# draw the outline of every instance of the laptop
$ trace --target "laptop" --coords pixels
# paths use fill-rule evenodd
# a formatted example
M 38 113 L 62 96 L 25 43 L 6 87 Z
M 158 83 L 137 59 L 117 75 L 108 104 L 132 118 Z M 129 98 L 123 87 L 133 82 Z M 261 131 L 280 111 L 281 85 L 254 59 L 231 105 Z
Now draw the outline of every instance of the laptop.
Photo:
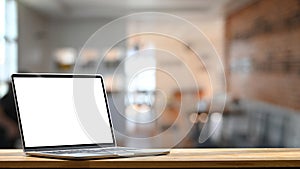
M 105 158 L 130 157 L 168 154 L 170 149 L 148 149 L 125 147 L 117 147 L 107 98 L 102 75 L 74 74 L 17 73 L 11 75 L 15 102 L 17 112 L 23 149 L 26 155 L 44 157 L 67 159 L 92 159 Z

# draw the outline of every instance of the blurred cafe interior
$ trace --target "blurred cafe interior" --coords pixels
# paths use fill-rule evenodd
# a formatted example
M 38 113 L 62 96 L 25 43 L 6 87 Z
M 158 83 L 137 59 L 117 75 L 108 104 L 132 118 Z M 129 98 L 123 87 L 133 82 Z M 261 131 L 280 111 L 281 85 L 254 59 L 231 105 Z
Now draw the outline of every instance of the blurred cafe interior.
M 17 72 L 68 73 L 98 73 L 103 74 L 114 128 L 118 145 L 135 147 L 230 148 L 300 147 L 300 0 L 294 0 L 133 0 L 0 0 L 0 137 L 0 148 L 20 148 L 21 144 L 16 113 L 10 82 L 10 75 Z

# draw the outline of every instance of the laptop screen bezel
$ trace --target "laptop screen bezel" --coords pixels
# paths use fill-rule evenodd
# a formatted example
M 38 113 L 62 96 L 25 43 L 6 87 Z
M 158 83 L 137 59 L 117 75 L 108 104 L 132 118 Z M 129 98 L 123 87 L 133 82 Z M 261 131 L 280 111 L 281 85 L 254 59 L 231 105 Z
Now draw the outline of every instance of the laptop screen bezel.
M 83 148 L 88 147 L 88 148 L 97 147 L 97 148 L 102 147 L 112 147 L 116 146 L 116 142 L 113 125 L 112 123 L 110 111 L 108 103 L 107 95 L 104 82 L 102 75 L 98 74 L 62 74 L 40 73 L 17 73 L 11 75 L 13 94 L 14 94 L 14 98 L 16 109 L 18 119 L 18 123 L 20 132 L 21 140 L 24 152 L 29 151 L 37 151 L 63 149 L 79 148 Z M 23 130 L 20 115 L 20 114 L 16 92 L 15 83 L 14 79 L 17 78 L 100 78 L 101 80 L 103 92 L 108 115 L 111 132 L 112 135 L 113 143 L 106 143 L 84 144 L 66 145 L 52 146 L 46 146 L 30 147 L 26 147 L 26 146 L 23 134 Z

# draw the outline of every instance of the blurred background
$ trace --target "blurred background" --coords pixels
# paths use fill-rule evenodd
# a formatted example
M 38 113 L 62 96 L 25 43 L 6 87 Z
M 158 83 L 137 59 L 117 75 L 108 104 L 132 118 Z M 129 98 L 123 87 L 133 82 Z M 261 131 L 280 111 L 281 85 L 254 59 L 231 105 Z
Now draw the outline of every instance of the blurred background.
M 10 74 L 17 72 L 46 72 L 73 73 L 76 64 L 76 73 L 101 73 L 104 77 L 114 126 L 116 131 L 118 144 L 122 146 L 149 147 L 300 147 L 300 47 L 300 0 L 163 0 L 121 0 L 0 0 L 0 148 L 21 148 L 15 108 L 10 85 Z M 88 45 L 82 48 L 89 37 L 101 27 L 120 17 L 137 12 L 163 12 L 181 17 L 199 28 L 215 48 L 224 67 L 227 86 L 221 86 L 224 90 L 212 88 L 213 84 L 221 84 L 223 74 L 214 57 L 216 53 L 207 48 L 207 42 L 190 32 L 186 27 L 175 22 L 168 22 L 160 18 L 136 17 L 120 24 L 119 32 L 127 35 L 150 27 L 159 31 L 173 31 L 185 38 L 185 44 L 177 39 L 157 34 L 148 33 L 131 36 L 112 46 Z M 226 102 L 223 112 L 208 113 L 212 98 L 226 95 Z M 204 126 L 214 134 L 204 142 L 199 141 L 200 134 Z M 162 133 L 161 137 L 153 141 L 140 141 L 134 138 L 152 138 Z M 102 38 L 102 42 L 117 35 L 111 34 Z M 194 47 L 202 52 L 195 53 Z

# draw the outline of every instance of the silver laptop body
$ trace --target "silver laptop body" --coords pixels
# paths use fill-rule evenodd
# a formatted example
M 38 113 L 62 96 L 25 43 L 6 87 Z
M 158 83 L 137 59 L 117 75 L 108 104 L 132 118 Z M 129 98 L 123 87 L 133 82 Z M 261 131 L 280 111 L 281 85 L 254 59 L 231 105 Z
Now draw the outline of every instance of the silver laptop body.
M 130 157 L 169 154 L 169 149 L 142 149 L 126 147 L 117 147 L 112 123 L 105 89 L 102 76 L 98 74 L 96 75 L 72 74 L 19 73 L 11 75 L 16 107 L 18 115 L 19 125 L 23 148 L 26 155 L 66 159 L 93 159 L 123 157 Z

